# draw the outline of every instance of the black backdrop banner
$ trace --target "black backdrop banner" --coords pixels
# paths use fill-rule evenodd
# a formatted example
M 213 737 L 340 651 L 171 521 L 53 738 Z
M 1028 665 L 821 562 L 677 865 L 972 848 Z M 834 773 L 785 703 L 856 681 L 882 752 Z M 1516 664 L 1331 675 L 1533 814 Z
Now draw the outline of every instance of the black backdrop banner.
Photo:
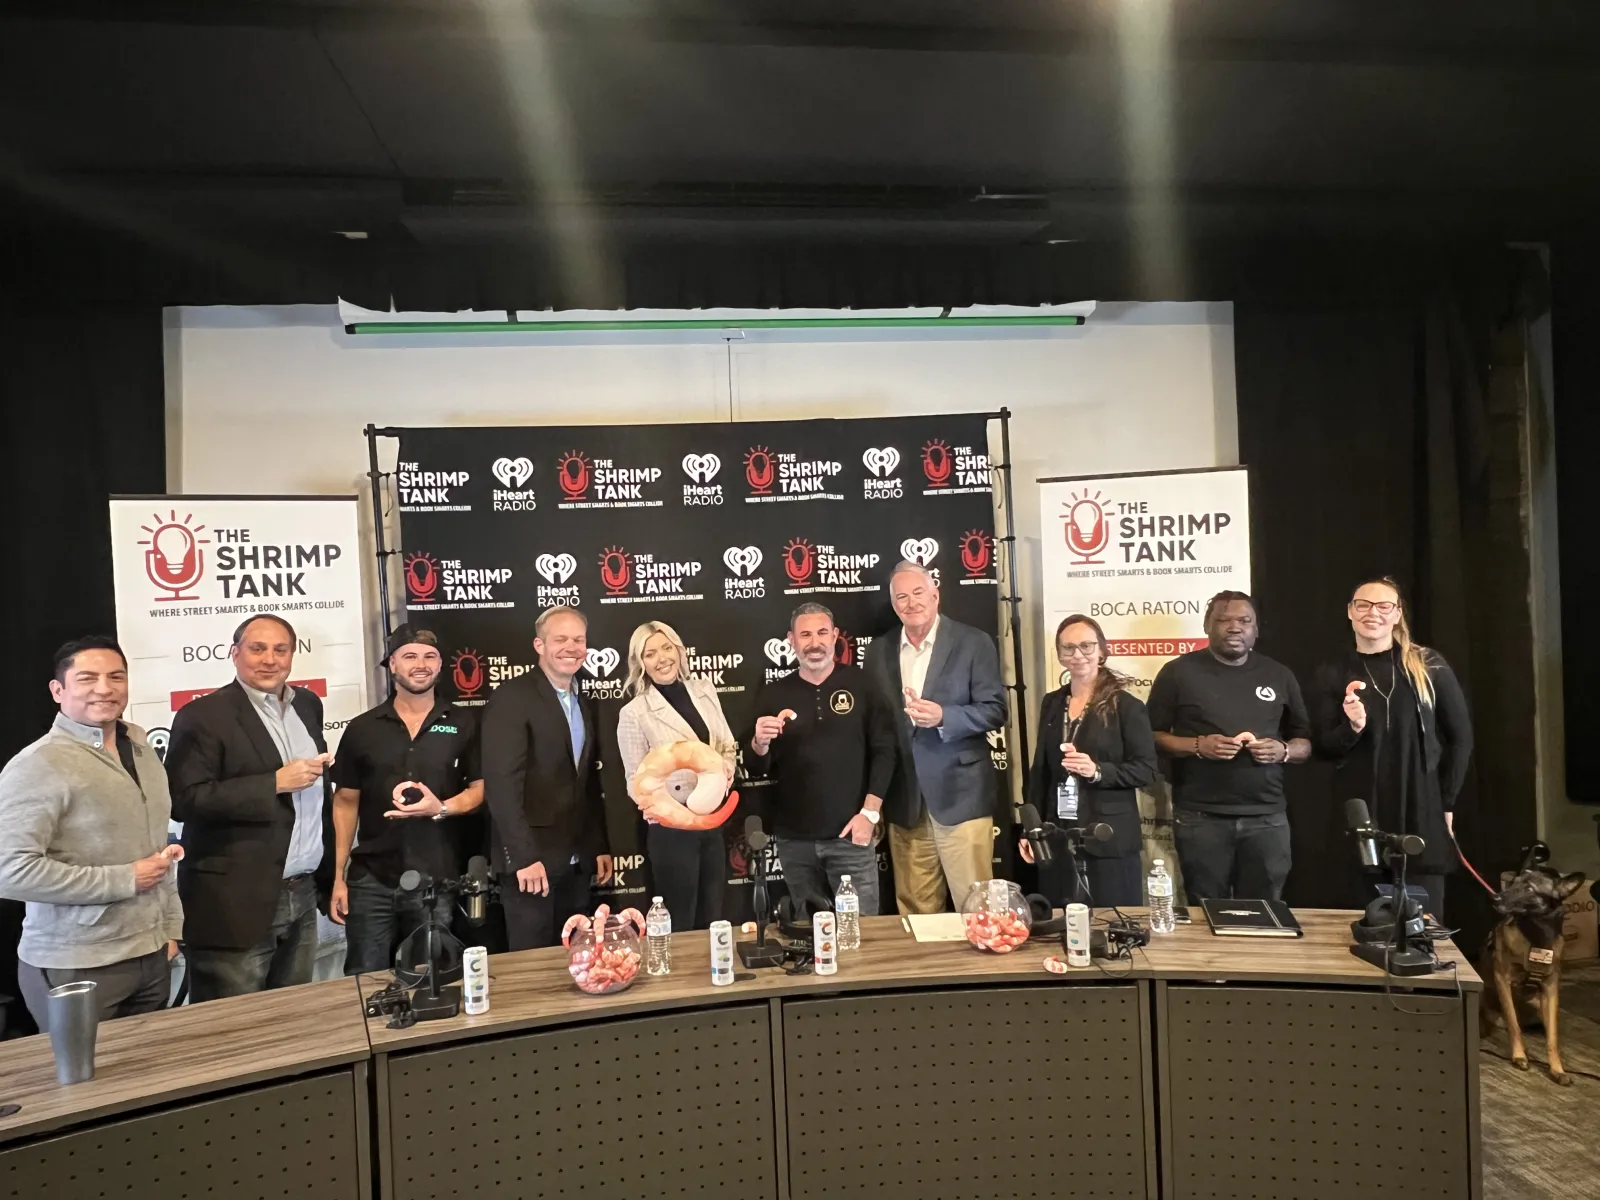
M 985 415 L 631 426 L 402 429 L 395 482 L 407 615 L 435 627 L 446 647 L 446 671 L 461 703 L 483 704 L 493 687 L 534 667 L 532 636 L 537 613 L 555 604 L 575 605 L 589 617 L 589 658 L 580 686 L 601 701 L 606 817 L 619 876 L 608 897 L 613 904 L 647 904 L 651 893 L 641 817 L 628 794 L 614 741 L 631 633 L 644 620 L 662 620 L 676 629 L 690 650 L 690 672 L 714 679 L 734 735 L 746 741 L 760 687 L 795 667 L 787 639 L 789 613 L 800 603 L 816 600 L 832 609 L 841 635 L 837 655 L 841 668 L 857 669 L 872 639 L 898 629 L 888 598 L 888 572 L 904 557 L 924 563 L 940 576 L 944 613 L 993 633 L 999 620 L 993 484 Z M 739 836 L 747 813 L 763 813 L 763 787 L 742 781 L 740 806 L 723 828 L 729 863 L 729 916 L 744 919 L 750 907 Z M 878 855 L 886 909 L 892 893 L 886 843 Z M 997 770 L 1006 767 L 1003 734 L 993 740 Z

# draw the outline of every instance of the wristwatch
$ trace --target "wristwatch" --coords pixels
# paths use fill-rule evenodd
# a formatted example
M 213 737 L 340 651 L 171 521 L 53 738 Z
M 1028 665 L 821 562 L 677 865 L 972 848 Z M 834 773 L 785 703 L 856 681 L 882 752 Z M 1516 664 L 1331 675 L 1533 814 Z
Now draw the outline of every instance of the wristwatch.
M 447 800 L 440 800 L 440 811 L 432 816 L 432 820 L 437 821 L 441 821 L 449 816 Z
M 873 810 L 863 807 L 860 813 L 866 816 L 870 823 L 875 826 L 879 824 L 881 818 L 881 814 L 878 810 Z

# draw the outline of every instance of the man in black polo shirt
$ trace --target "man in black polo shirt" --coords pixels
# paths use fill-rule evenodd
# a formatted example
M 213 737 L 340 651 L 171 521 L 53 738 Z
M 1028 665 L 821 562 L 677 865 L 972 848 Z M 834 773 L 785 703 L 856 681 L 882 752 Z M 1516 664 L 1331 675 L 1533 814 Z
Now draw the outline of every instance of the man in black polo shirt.
M 393 698 L 355 718 L 343 733 L 334 769 L 335 878 L 330 909 L 331 919 L 347 926 L 346 974 L 391 970 L 397 945 L 426 920 L 420 893 L 398 890 L 400 875 L 411 868 L 438 880 L 458 878 L 463 872 L 468 848 L 459 836 L 460 818 L 482 806 L 483 790 L 476 719 L 471 710 L 435 699 L 435 687 L 443 662 L 435 633 L 402 624 L 389 639 L 388 665 L 395 687 Z M 451 897 L 439 895 L 434 910 L 440 923 L 450 926 Z M 409 801 L 404 793 L 414 787 L 421 798 Z
M 752 777 L 772 776 L 771 824 L 789 893 L 807 913 L 830 908 L 842 874 L 849 874 L 860 897 L 860 913 L 874 916 L 879 910 L 876 842 L 883 796 L 891 781 L 896 749 L 894 717 L 860 670 L 835 667 L 836 630 L 831 612 L 820 604 L 805 603 L 791 617 L 790 640 L 800 665 L 795 673 L 766 686 L 758 699 L 756 725 L 745 767 Z
M 1158 750 L 1171 759 L 1176 846 L 1189 898 L 1280 899 L 1291 864 L 1290 837 L 1283 786 L 1283 764 L 1303 762 L 1310 756 L 1309 723 L 1299 684 L 1287 667 L 1254 651 L 1259 631 L 1254 601 L 1243 592 L 1222 591 L 1208 603 L 1205 624 L 1210 646 L 1169 661 L 1157 675 L 1146 703 Z

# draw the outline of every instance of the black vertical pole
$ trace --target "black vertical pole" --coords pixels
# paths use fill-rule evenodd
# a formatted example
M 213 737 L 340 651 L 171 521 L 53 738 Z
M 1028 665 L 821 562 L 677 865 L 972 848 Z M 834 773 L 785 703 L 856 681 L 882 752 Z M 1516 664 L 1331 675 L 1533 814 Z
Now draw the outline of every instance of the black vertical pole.
M 392 630 L 392 620 L 387 582 L 387 559 L 389 555 L 386 545 L 382 500 L 382 489 L 383 477 L 380 473 L 376 445 L 378 430 L 373 424 L 368 424 L 364 431 L 368 442 L 369 458 L 369 470 L 368 474 L 374 523 L 374 541 L 377 566 L 377 578 L 382 628 L 382 645 L 386 645 Z
M 1013 652 L 1014 685 L 1019 752 L 1011 761 L 1025 774 L 1030 761 L 1026 693 L 1024 678 L 1020 612 L 1020 596 L 1017 579 L 1017 573 L 1013 475 L 1009 426 L 1010 411 L 1003 407 L 999 413 L 1001 425 L 1004 513 L 1003 523 L 1007 562 L 1007 601 L 1010 607 L 1010 622 Z

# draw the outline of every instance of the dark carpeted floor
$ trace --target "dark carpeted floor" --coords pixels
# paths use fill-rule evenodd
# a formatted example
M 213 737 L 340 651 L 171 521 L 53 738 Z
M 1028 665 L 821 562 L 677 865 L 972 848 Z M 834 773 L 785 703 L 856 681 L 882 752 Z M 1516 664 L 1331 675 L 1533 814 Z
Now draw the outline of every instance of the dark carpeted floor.
M 1510 1066 L 1504 1026 L 1480 1045 L 1482 1135 L 1486 1200 L 1573 1200 L 1600 1196 L 1600 962 L 1592 960 L 1568 967 L 1564 974 L 1560 1018 L 1560 1045 L 1565 1070 L 1578 1076 L 1571 1087 L 1556 1086 L 1545 1070 L 1545 1042 L 1542 1030 L 1524 1030 L 1524 1041 L 1532 1066 L 1526 1073 Z

